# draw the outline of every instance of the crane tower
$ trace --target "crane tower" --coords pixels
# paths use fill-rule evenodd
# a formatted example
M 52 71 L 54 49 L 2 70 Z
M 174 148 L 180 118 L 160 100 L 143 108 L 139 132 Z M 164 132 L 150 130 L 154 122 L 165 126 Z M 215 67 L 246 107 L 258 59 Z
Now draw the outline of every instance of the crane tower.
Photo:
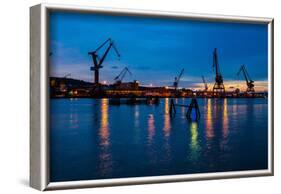
M 88 54 L 92 56 L 92 58 L 94 66 L 93 66 L 89 69 L 92 71 L 94 71 L 94 81 L 95 85 L 99 85 L 99 70 L 103 67 L 102 65 L 111 48 L 113 48 L 115 52 L 116 53 L 118 58 L 120 58 L 120 55 L 111 38 L 109 38 L 104 42 L 94 51 L 88 52 Z M 102 55 L 100 58 L 100 55 L 98 53 L 98 51 L 106 45 L 107 43 L 108 45 L 105 51 Z
M 216 77 L 215 78 L 215 83 L 213 87 L 213 95 L 218 96 L 224 95 L 225 93 L 225 87 L 224 87 L 222 74 L 221 74 L 219 66 L 218 59 L 217 49 L 215 47 L 213 54 L 213 68 L 215 68 Z

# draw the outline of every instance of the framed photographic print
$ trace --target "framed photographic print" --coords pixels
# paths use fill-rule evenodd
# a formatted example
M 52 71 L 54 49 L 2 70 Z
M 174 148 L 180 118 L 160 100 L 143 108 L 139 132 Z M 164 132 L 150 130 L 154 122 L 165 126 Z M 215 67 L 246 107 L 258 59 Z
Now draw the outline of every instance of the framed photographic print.
M 273 175 L 273 18 L 264 18 L 165 12 L 116 9 L 61 5 L 41 4 L 30 8 L 30 57 L 31 77 L 30 98 L 31 102 L 30 161 L 30 185 L 34 188 L 42 190 L 169 182 Z

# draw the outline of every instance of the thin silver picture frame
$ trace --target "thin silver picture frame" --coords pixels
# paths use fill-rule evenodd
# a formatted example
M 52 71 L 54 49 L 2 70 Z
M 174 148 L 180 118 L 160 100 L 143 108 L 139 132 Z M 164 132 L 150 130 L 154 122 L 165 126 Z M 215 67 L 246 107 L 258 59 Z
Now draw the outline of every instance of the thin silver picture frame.
M 187 13 L 181 13 L 158 11 L 120 9 L 80 6 L 47 4 L 40 4 L 30 8 L 30 186 L 41 191 L 47 190 L 79 188 L 109 186 L 158 183 L 201 180 L 250 177 L 265 176 L 272 176 L 274 173 L 274 151 L 273 147 L 274 143 L 274 116 L 274 72 L 273 68 L 274 60 L 274 18 L 251 17 L 219 15 Z M 180 19 L 221 22 L 234 22 L 243 23 L 264 24 L 268 24 L 268 103 L 269 108 L 268 111 L 268 170 L 237 171 L 231 172 L 206 173 L 192 174 L 145 177 L 131 178 L 107 179 L 82 181 L 52 182 L 49 181 L 49 119 L 49 111 L 48 107 L 49 101 L 49 95 L 48 90 L 49 86 L 48 77 L 48 26 L 49 20 L 48 16 L 50 11 L 61 11 L 97 13 L 115 15 L 126 15 L 150 17 L 176 18 Z

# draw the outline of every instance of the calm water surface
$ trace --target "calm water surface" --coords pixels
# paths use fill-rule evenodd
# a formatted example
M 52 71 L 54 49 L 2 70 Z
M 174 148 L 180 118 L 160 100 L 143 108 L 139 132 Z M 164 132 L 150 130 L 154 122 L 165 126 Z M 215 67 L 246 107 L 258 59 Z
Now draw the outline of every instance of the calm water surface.
M 201 115 L 199 122 L 190 122 L 185 118 L 186 109 L 178 106 L 175 118 L 171 118 L 169 114 L 169 99 L 161 99 L 159 105 L 127 105 L 113 106 L 108 104 L 108 99 L 50 99 L 50 160 L 51 170 L 50 177 L 51 181 L 64 181 L 131 177 L 165 175 L 228 171 L 246 170 L 267 169 L 267 139 L 268 105 L 266 99 L 198 99 Z M 191 100 L 180 98 L 175 101 L 180 104 L 188 104 Z

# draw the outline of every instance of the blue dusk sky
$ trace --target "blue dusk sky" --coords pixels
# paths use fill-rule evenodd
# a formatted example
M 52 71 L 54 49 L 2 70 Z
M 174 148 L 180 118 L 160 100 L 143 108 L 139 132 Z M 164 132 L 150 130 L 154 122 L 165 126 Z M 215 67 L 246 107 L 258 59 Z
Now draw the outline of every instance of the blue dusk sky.
M 127 75 L 123 81 L 129 81 L 136 80 L 140 81 L 141 85 L 171 86 L 174 80 L 174 77 L 178 75 L 181 69 L 185 69 L 182 79 L 179 85 L 180 87 L 195 88 L 202 87 L 202 83 L 201 76 L 204 75 L 207 82 L 212 86 L 215 78 L 212 66 L 212 55 L 214 47 L 218 49 L 218 54 L 220 69 L 223 76 L 225 85 L 236 87 L 245 85 L 244 79 L 242 75 L 238 76 L 236 74 L 241 64 L 245 64 L 251 77 L 255 82 L 256 88 L 264 89 L 267 87 L 268 59 L 268 34 L 267 25 L 261 24 L 248 24 L 213 22 L 204 22 L 176 19 L 102 15 L 81 13 L 59 12 L 52 12 L 50 15 L 50 50 L 52 54 L 50 58 L 50 76 L 55 76 L 62 77 L 71 72 L 71 78 L 93 82 L 93 72 L 89 70 L 92 65 L 92 59 L 87 53 L 94 50 L 107 39 L 111 38 L 114 42 L 121 55 L 120 61 L 112 49 L 102 65 L 104 66 L 100 71 L 100 82 L 113 83 L 115 78 L 124 67 L 128 67 L 133 75 Z M 106 50 L 104 49 L 99 52 L 101 54 Z

